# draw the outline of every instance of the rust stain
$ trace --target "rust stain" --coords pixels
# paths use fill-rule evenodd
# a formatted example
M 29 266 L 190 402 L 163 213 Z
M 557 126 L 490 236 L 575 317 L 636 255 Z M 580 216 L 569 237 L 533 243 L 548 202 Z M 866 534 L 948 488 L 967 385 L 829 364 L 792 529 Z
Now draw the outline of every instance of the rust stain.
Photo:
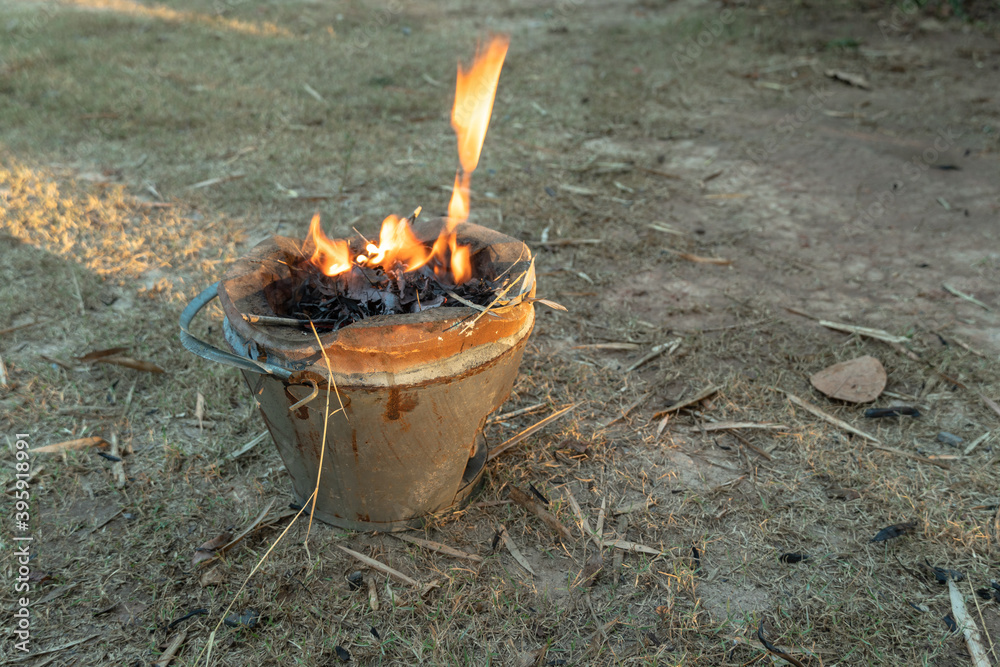
M 352 429 L 351 437 L 352 443 L 352 448 L 356 464 L 358 463 L 359 459 L 359 453 L 357 441 L 357 433 Z
M 365 514 L 357 513 L 357 519 L 360 521 L 366 522 L 370 522 L 370 516 L 369 514 Z
M 411 412 L 418 404 L 418 400 L 416 392 L 412 392 L 402 393 L 399 388 L 394 387 L 389 389 L 389 395 L 386 404 L 385 419 L 391 421 L 399 420 L 402 413 Z

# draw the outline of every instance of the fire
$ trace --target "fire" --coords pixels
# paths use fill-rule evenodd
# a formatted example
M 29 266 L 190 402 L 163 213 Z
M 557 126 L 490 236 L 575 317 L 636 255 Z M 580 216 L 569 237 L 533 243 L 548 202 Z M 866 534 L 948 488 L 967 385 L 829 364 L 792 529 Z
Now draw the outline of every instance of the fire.
M 349 243 L 344 240 L 330 240 L 324 233 L 320 224 L 320 216 L 317 212 L 310 221 L 309 238 L 313 243 L 315 250 L 311 258 L 311 262 L 321 269 L 327 276 L 334 276 L 349 270 L 352 264 L 351 260 Z
M 450 231 L 469 217 L 469 189 L 472 172 L 476 169 L 490 120 L 500 73 L 509 45 L 509 36 L 494 36 L 485 48 L 479 48 L 473 63 L 467 70 L 459 63 L 456 84 L 456 93 L 452 113 L 452 125 L 458 140 L 458 150 L 461 166 L 457 173 L 448 212 L 448 227 Z
M 322 230 L 319 214 L 315 214 L 310 225 L 309 239 L 315 247 L 311 260 L 325 275 L 334 276 L 344 273 L 354 266 L 373 268 L 378 267 L 388 270 L 414 271 L 429 265 L 439 280 L 459 285 L 472 278 L 470 248 L 457 244 L 457 233 L 443 231 L 430 249 L 416 236 L 411 227 L 408 219 L 390 215 L 382 223 L 378 243 L 367 242 L 364 252 L 353 257 L 349 241 L 329 239 Z M 420 215 L 418 208 L 413 217 Z
M 310 225 L 309 240 L 315 249 L 310 261 L 329 276 L 337 276 L 355 267 L 381 267 L 387 270 L 415 271 L 429 265 L 439 279 L 459 286 L 472 278 L 471 255 L 469 247 L 458 244 L 455 228 L 469 217 L 469 191 L 471 176 L 477 166 L 489 123 L 500 73 L 509 45 L 509 36 L 494 36 L 485 47 L 480 47 L 472 64 L 468 69 L 459 64 L 451 123 L 457 137 L 460 167 L 457 173 L 444 229 L 430 248 L 418 239 L 410 226 L 410 219 L 390 215 L 382 222 L 378 243 L 366 242 L 362 253 L 353 255 L 349 241 L 329 239 L 322 230 L 319 214 L 314 215 Z M 419 207 L 412 218 L 420 213 Z

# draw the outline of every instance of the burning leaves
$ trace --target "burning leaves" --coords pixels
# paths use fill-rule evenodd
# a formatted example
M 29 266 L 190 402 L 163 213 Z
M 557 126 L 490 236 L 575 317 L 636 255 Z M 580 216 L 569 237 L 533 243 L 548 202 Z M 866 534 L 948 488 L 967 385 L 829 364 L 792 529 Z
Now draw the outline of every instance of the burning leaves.
M 416 236 L 411 225 L 421 211 L 419 207 L 410 218 L 400 218 L 394 215 L 387 216 L 382 224 L 377 244 L 366 240 L 361 247 L 354 248 L 348 240 L 331 240 L 323 232 L 318 212 L 312 217 L 306 246 L 312 248 L 310 262 L 326 276 L 341 276 L 356 267 L 382 270 L 396 274 L 418 271 L 428 265 L 439 280 L 458 286 L 472 278 L 469 248 L 457 244 L 457 235 L 447 230 L 443 231 L 432 245 L 428 246 Z
M 414 313 L 438 307 L 459 307 L 470 303 L 483 307 L 490 304 L 501 282 L 483 277 L 455 286 L 442 283 L 434 265 L 426 264 L 415 270 L 409 271 L 403 266 L 388 270 L 381 266 L 365 267 L 353 265 L 333 281 L 318 271 L 314 263 L 306 261 L 292 267 L 289 280 L 273 283 L 266 288 L 268 299 L 277 313 L 303 320 L 313 320 L 319 329 L 336 329 L 361 320 L 379 315 Z
M 311 220 L 307 244 L 312 251 L 308 263 L 332 281 L 323 279 L 308 271 L 300 271 L 301 288 L 292 290 L 292 307 L 281 309 L 295 316 L 318 320 L 334 329 L 373 315 L 411 313 L 443 305 L 459 305 L 462 297 L 484 307 L 489 303 L 488 295 L 498 286 L 482 281 L 469 286 L 474 278 L 470 248 L 458 243 L 455 228 L 469 217 L 469 188 L 472 174 L 477 167 L 492 111 L 498 81 L 509 44 L 508 36 L 496 36 L 478 50 L 473 63 L 467 69 L 459 64 L 451 122 L 457 137 L 460 163 L 445 224 L 434 243 L 426 246 L 413 232 L 411 224 L 420 213 L 419 207 L 410 219 L 390 215 L 383 220 L 377 243 L 368 241 L 359 249 L 345 239 L 331 240 L 323 232 L 318 213 Z M 461 288 L 461 293 L 448 304 L 448 295 L 441 287 Z

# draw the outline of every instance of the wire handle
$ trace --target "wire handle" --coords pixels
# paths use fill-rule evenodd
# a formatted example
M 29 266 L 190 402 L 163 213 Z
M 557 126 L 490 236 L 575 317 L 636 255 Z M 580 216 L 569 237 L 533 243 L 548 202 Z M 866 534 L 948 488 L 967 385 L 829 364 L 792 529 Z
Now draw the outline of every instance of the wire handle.
M 227 352 L 197 338 L 190 333 L 189 328 L 192 321 L 203 308 L 214 299 L 218 297 L 219 281 L 211 285 L 189 303 L 182 312 L 179 320 L 180 328 L 180 339 L 183 346 L 189 351 L 204 359 L 240 369 L 244 371 L 276 376 L 284 380 L 289 379 L 292 374 L 291 370 L 277 365 L 259 361 Z

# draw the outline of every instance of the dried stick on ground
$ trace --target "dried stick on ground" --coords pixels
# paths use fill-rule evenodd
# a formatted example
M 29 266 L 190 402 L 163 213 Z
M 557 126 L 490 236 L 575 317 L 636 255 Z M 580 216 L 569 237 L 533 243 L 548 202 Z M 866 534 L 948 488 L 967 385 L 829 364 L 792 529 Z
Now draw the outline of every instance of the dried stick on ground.
M 167 667 L 173 659 L 183 644 L 187 636 L 187 630 L 182 629 L 172 640 L 168 646 L 160 656 L 158 660 L 154 663 L 154 667 Z
M 505 546 L 519 564 L 532 575 L 537 576 L 537 573 L 532 569 L 530 565 L 516 545 L 510 536 L 505 526 L 501 526 L 501 536 Z
M 575 408 L 577 404 L 573 404 L 562 409 L 543 419 L 514 436 L 489 452 L 488 461 L 491 461 L 508 450 L 540 430 L 546 426 L 560 418 Z
M 678 338 L 668 342 L 654 346 L 649 352 L 631 365 L 625 370 L 625 374 L 631 372 L 658 357 L 665 354 L 669 356 L 679 347 L 682 339 Z
M 227 543 L 215 550 L 214 554 L 209 558 L 199 562 L 199 566 L 203 568 L 207 565 L 215 562 L 224 554 L 239 543 L 263 524 L 264 520 L 277 500 L 272 498 L 271 500 L 254 520 L 239 534 Z
M 969 652 L 972 658 L 973 667 L 991 667 L 991 663 L 983 646 L 981 636 L 978 627 L 969 615 L 966 609 L 963 597 L 957 585 L 953 579 L 949 578 L 948 583 L 953 617 L 957 626 L 963 632 Z
M 572 533 L 561 522 L 530 495 L 526 493 L 517 487 L 512 485 L 509 489 L 509 496 L 513 501 L 533 514 L 549 527 L 560 539 L 568 541 L 572 538 Z
M 694 396 L 671 406 L 654 414 L 652 418 L 654 420 L 659 419 L 669 414 L 699 402 L 711 396 L 721 390 L 721 386 L 711 386 L 699 392 Z
M 403 583 L 410 585 L 416 588 L 420 588 L 420 584 L 415 580 L 400 572 L 378 561 L 358 552 L 338 544 L 336 546 L 346 553 L 372 568 L 392 577 Z
M 819 324 L 827 328 L 843 332 L 871 338 L 891 343 L 905 343 L 910 342 L 908 338 L 891 334 L 883 330 L 841 323 L 838 323 L 820 319 Z
M 403 541 L 411 543 L 424 548 L 458 558 L 478 563 L 484 561 L 480 556 L 464 552 L 444 544 L 420 538 L 415 537 L 402 533 L 387 533 L 390 535 Z
M 883 451 L 912 459 L 946 469 L 950 469 L 949 465 L 943 461 L 932 459 L 902 450 L 882 445 L 878 439 L 825 412 L 816 406 L 793 394 L 784 392 L 791 402 L 827 422 L 860 437 L 868 442 L 867 446 Z
M 579 523 L 581 531 L 584 537 L 592 540 L 599 550 L 603 547 L 602 541 L 591 528 L 588 520 L 584 515 L 581 508 L 571 490 L 567 486 L 565 490 L 571 508 Z

